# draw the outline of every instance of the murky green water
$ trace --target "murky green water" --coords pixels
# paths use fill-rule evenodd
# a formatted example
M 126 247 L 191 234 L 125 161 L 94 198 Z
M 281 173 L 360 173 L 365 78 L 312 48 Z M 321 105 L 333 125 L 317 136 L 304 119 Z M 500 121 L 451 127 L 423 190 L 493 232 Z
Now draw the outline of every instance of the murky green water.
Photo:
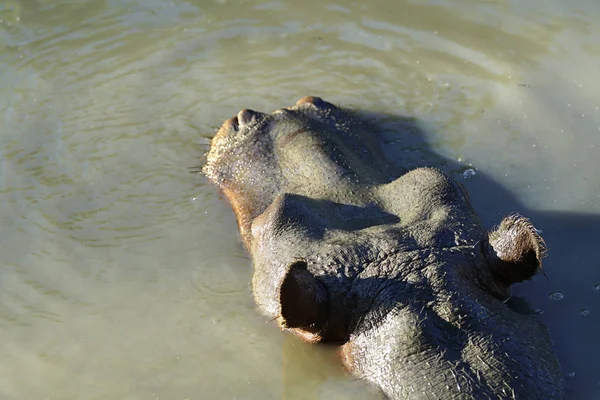
M 114 0 L 110 1 L 1 0 L 0 9 L 0 399 L 360 399 L 374 396 L 339 368 L 332 351 L 307 346 L 285 336 L 255 311 L 249 290 L 250 264 L 239 243 L 234 218 L 223 200 L 203 178 L 188 173 L 187 168 L 199 164 L 215 128 L 244 106 L 266 111 L 289 105 L 302 95 L 317 94 L 333 102 L 380 113 L 417 116 L 426 135 L 418 146 L 442 155 L 437 164 L 468 185 L 476 207 L 489 227 L 508 211 L 519 210 L 541 227 L 550 249 L 543 276 L 513 290 L 539 312 L 552 331 L 573 399 L 600 398 L 600 263 L 597 243 L 600 236 L 600 5 L 596 0 L 394 1 L 208 1 Z M 468 180 L 461 175 L 470 165 L 478 172 Z M 390 142 L 387 146 L 401 154 L 403 143 Z

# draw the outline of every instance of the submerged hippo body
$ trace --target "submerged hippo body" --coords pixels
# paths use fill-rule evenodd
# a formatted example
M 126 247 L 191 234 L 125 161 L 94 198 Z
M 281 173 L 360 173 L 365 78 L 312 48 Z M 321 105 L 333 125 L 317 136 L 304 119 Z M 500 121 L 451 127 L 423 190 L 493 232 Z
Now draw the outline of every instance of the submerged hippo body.
M 518 215 L 507 216 L 491 233 L 482 228 L 463 187 L 438 170 L 423 167 L 397 176 L 382 153 L 377 136 L 352 114 L 316 97 L 305 97 L 294 106 L 267 114 L 244 110 L 223 124 L 213 140 L 204 172 L 225 193 L 236 214 L 242 238 L 254 261 L 253 294 L 260 309 L 285 329 L 310 342 L 333 342 L 339 344 L 344 362 L 352 373 L 375 384 L 390 398 L 459 399 L 563 399 L 563 378 L 545 326 L 531 316 L 515 313 L 504 304 L 512 284 L 531 278 L 541 267 L 544 243 L 528 220 Z

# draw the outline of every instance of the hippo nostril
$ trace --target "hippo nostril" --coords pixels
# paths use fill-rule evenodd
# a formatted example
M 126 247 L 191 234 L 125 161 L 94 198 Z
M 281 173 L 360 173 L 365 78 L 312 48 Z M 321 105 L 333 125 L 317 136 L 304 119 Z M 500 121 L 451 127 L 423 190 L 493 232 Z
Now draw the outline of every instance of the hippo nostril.
M 296 106 L 299 106 L 303 104 L 311 104 L 317 107 L 323 106 L 325 102 L 324 101 L 324 100 L 319 97 L 313 96 L 306 96 L 296 101 Z
M 237 131 L 239 127 L 239 124 L 237 116 L 235 117 L 230 118 L 227 122 L 235 131 Z
M 238 113 L 237 118 L 239 125 L 248 125 L 256 121 L 258 118 L 259 113 L 255 111 L 248 109 L 243 109 Z

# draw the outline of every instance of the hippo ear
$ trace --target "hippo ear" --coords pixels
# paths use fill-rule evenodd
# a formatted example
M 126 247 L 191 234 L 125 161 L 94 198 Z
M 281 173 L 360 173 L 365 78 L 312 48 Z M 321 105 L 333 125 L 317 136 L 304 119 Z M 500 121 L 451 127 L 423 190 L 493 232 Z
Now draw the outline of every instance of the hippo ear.
M 507 286 L 530 279 L 542 268 L 541 259 L 545 256 L 546 248 L 545 244 L 538 232 L 528 219 L 518 214 L 513 214 L 504 218 L 499 225 L 489 233 L 489 242 L 493 251 L 491 263 L 492 272 L 497 281 Z
M 282 328 L 292 329 L 306 340 L 312 342 L 320 340 L 320 333 L 328 317 L 327 312 L 328 308 L 327 293 L 326 289 L 307 268 L 307 263 L 303 260 L 297 260 L 290 265 L 280 287 L 280 312 L 279 323 Z

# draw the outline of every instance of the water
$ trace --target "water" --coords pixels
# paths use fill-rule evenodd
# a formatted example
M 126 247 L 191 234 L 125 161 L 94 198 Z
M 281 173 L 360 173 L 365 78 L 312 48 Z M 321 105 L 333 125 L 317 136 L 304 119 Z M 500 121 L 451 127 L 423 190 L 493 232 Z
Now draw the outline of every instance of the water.
M 437 165 L 468 186 L 474 205 L 489 228 L 514 209 L 532 218 L 551 248 L 544 267 L 548 280 L 542 276 L 514 288 L 513 294 L 550 327 L 573 399 L 600 398 L 600 361 L 599 259 L 596 251 L 600 228 L 600 97 L 600 24 L 600 5 L 595 1 L 391 1 L 354 2 L 316 1 L 92 1 L 4 0 L 0 2 L 0 260 L 0 399 L 280 399 L 350 399 L 377 398 L 340 369 L 333 350 L 303 345 L 281 333 L 254 310 L 249 285 L 251 266 L 239 243 L 234 218 L 220 195 L 201 177 L 188 173 L 188 167 L 200 165 L 214 129 L 244 106 L 266 111 L 289 105 L 306 94 L 317 94 L 332 102 L 384 114 L 415 116 L 425 135 L 416 147 L 439 154 Z M 389 141 L 388 148 L 401 150 L 406 144 Z M 549 298 L 554 291 L 565 295 L 559 302 Z M 478 174 L 462 177 L 469 168 Z

